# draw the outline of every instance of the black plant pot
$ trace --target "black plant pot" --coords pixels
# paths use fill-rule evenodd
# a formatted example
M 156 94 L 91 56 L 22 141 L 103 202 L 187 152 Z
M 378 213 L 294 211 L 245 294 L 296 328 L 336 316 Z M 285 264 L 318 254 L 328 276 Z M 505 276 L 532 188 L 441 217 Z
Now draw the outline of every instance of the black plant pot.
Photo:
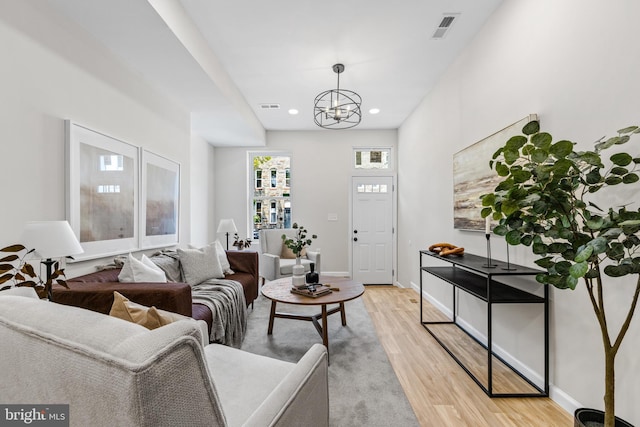
M 575 411 L 574 416 L 574 427 L 591 427 L 600 426 L 604 425 L 604 412 L 599 410 L 587 408 L 580 408 Z M 633 427 L 633 425 L 617 417 L 615 419 L 615 427 Z

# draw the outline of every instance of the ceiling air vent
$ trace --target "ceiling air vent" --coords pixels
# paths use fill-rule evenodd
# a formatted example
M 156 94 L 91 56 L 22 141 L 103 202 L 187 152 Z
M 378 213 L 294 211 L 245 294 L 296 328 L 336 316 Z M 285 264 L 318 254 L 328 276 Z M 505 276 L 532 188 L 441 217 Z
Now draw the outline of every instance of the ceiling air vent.
M 445 14 L 442 20 L 435 31 L 432 37 L 434 39 L 443 39 L 447 33 L 453 25 L 455 20 L 458 18 L 459 14 Z
M 280 109 L 280 105 L 279 104 L 271 103 L 266 103 L 264 104 L 260 104 L 260 108 L 263 110 L 275 110 Z

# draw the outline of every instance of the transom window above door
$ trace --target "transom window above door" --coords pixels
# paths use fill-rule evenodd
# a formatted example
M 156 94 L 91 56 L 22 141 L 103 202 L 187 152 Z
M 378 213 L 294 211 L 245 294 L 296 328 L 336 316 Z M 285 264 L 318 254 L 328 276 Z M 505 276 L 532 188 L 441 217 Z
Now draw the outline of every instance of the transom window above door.
M 390 169 L 391 149 L 389 148 L 354 148 L 354 169 L 360 169 L 369 170 L 373 169 L 382 170 Z

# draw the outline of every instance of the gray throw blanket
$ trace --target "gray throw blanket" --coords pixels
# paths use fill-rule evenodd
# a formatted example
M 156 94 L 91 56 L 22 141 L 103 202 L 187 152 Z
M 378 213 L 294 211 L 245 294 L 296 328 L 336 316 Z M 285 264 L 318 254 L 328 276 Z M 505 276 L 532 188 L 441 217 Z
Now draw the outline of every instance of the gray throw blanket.
M 243 287 L 239 282 L 231 280 L 219 279 L 210 279 L 192 287 L 192 299 L 194 303 L 206 305 L 212 312 L 213 322 L 210 335 L 210 342 L 214 342 L 235 347 L 240 348 L 246 331 L 247 321 L 247 311 Z

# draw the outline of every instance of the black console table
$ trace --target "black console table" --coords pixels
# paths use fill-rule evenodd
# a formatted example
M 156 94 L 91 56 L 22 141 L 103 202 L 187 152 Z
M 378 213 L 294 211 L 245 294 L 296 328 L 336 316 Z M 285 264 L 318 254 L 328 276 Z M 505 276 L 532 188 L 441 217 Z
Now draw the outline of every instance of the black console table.
M 462 256 L 442 257 L 430 251 L 422 250 L 420 254 L 420 320 L 422 325 L 489 397 L 547 397 L 549 393 L 549 307 L 548 286 L 544 285 L 544 295 L 540 296 L 524 291 L 500 282 L 500 276 L 519 276 L 536 275 L 542 271 L 535 269 L 493 260 L 491 268 L 487 267 L 487 258 L 466 253 Z M 521 304 L 525 303 L 543 304 L 544 310 L 544 390 L 535 384 L 528 378 L 504 360 L 493 351 L 492 334 L 492 304 Z M 463 363 L 432 330 L 429 326 L 438 324 L 453 324 L 462 330 L 487 351 L 487 386 L 483 384 Z M 423 271 L 453 285 L 453 308 L 452 321 L 425 321 L 423 317 Z M 482 343 L 456 322 L 456 289 L 460 289 L 487 303 L 487 345 Z M 538 393 L 495 393 L 493 389 L 493 357 L 495 357 L 535 389 Z M 423 266 L 423 259 L 425 255 L 451 264 L 448 266 Z

